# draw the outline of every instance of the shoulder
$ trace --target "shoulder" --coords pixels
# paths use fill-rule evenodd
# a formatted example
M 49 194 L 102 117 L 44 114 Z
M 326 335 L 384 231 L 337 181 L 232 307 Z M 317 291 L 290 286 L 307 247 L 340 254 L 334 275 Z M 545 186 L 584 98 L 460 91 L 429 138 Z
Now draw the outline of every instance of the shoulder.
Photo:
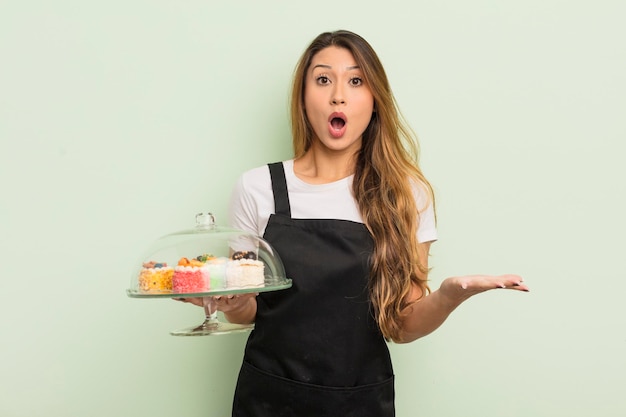
M 233 227 L 249 231 L 259 235 L 263 234 L 269 215 L 274 211 L 274 204 L 271 179 L 268 165 L 263 165 L 243 172 L 239 177 L 232 191 L 229 210 L 230 224 Z
M 257 167 L 253 168 L 241 174 L 238 181 L 237 180 L 238 185 L 250 187 L 261 186 L 271 183 L 270 173 L 267 165 Z
M 248 170 L 241 174 L 237 182 L 237 186 L 245 187 L 251 189 L 260 189 L 271 190 L 271 179 L 269 167 L 269 164 L 265 164 Z M 289 177 L 289 173 L 293 172 L 293 159 L 279 162 L 283 164 L 287 178 Z

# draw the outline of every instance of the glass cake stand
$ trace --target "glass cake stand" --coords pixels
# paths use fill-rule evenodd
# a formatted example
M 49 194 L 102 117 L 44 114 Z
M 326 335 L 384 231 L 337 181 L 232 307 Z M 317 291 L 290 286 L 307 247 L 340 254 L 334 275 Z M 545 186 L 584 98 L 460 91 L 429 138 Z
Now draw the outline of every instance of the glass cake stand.
M 253 324 L 235 324 L 219 320 L 215 303 L 215 297 L 227 296 L 236 297 L 240 295 L 282 290 L 292 287 L 292 280 L 286 277 L 282 262 L 277 252 L 263 239 L 244 231 L 216 226 L 214 216 L 210 213 L 198 213 L 196 217 L 196 227 L 164 236 L 156 240 L 141 258 L 136 269 L 131 276 L 130 286 L 127 290 L 127 295 L 132 298 L 202 298 L 205 318 L 201 324 L 169 332 L 176 336 L 195 336 L 218 335 L 249 331 L 253 328 Z M 232 276 L 228 272 L 228 268 L 242 258 L 254 263 L 256 268 L 263 268 L 263 281 L 248 286 L 230 282 Z M 195 265 L 193 270 L 196 278 L 202 277 L 191 286 L 182 281 L 184 273 L 177 275 L 178 271 L 191 264 Z M 197 268 L 201 268 L 204 272 L 200 273 Z
M 200 325 L 183 328 L 178 330 L 171 331 L 170 334 L 176 336 L 195 336 L 218 335 L 249 331 L 254 328 L 254 324 L 238 324 L 221 321 L 218 316 L 214 303 L 214 297 L 227 296 L 235 296 L 281 290 L 290 288 L 292 284 L 291 280 L 286 278 L 280 278 L 268 281 L 266 281 L 264 287 L 256 287 L 233 289 L 226 289 L 196 293 L 185 293 L 163 292 L 143 293 L 136 289 L 127 289 L 127 295 L 132 298 L 202 298 L 205 317 L 204 321 Z

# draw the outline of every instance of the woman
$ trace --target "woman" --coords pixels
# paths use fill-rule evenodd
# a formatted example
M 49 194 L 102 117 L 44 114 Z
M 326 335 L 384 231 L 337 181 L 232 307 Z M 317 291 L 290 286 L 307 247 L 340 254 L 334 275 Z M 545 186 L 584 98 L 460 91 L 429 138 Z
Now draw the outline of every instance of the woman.
M 248 341 L 234 399 L 233 416 L 379 416 L 394 416 L 393 372 L 386 340 L 408 343 L 435 330 L 459 304 L 473 295 L 496 287 L 528 291 L 518 275 L 448 277 L 437 291 L 430 292 L 427 283 L 429 246 L 436 238 L 433 191 L 416 163 L 417 155 L 411 131 L 402 122 L 384 70 L 374 50 L 363 38 L 346 30 L 320 34 L 304 52 L 295 70 L 291 107 L 294 159 L 254 169 L 242 175 L 234 191 L 230 209 L 232 226 L 263 236 L 278 252 L 294 285 L 289 290 L 230 298 L 222 296 L 217 303 L 229 321 L 241 323 L 256 322 Z

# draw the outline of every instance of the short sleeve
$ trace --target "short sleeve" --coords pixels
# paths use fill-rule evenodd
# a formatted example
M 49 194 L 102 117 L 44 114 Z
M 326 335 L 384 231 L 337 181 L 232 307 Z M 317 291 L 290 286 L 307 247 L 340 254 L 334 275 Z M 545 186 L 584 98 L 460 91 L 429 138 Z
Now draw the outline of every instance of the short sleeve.
M 436 241 L 438 239 L 438 235 L 436 225 L 436 219 L 433 202 L 428 196 L 427 192 L 422 184 L 413 184 L 413 191 L 416 203 L 419 213 L 419 222 L 417 234 L 418 242 L 423 243 Z
M 263 236 L 270 214 L 274 212 L 274 203 L 271 185 L 271 180 L 268 167 L 264 165 L 245 172 L 238 179 L 232 191 L 229 207 L 229 223 L 231 227 L 250 232 L 258 236 Z
M 249 232 L 258 235 L 259 233 L 257 221 L 255 202 L 246 191 L 244 174 L 238 178 L 238 179 L 232 191 L 229 207 L 229 223 L 231 227 Z

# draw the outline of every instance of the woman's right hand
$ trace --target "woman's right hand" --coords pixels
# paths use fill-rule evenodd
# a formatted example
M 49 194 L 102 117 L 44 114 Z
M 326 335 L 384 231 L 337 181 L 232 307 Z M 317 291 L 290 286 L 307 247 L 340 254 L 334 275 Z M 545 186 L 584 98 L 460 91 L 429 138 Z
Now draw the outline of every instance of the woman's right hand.
M 254 322 L 256 314 L 256 297 L 259 293 L 248 293 L 244 294 L 213 296 L 213 301 L 218 311 L 223 312 L 227 320 L 232 323 L 246 324 Z M 180 297 L 173 300 L 192 304 L 200 307 L 204 306 L 202 297 Z
M 249 293 L 245 294 L 227 295 L 213 297 L 214 301 L 217 306 L 217 309 L 225 314 L 234 313 L 244 308 L 248 307 L 251 301 L 254 300 L 255 310 L 256 312 L 256 297 L 259 293 Z

